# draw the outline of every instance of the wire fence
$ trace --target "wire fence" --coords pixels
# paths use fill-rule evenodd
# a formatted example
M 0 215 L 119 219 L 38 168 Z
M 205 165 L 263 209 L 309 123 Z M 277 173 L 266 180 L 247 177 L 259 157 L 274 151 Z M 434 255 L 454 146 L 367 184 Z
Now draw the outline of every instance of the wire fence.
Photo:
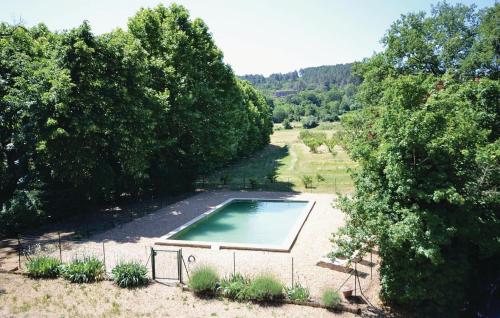
M 3 246 L 0 262 L 0 269 L 4 271 L 26 272 L 26 263 L 33 257 L 39 255 L 47 255 L 58 259 L 65 264 L 75 259 L 86 257 L 94 257 L 100 259 L 104 264 L 108 277 L 112 277 L 112 269 L 121 262 L 130 261 L 139 262 L 147 267 L 149 278 L 162 282 L 168 281 L 173 282 L 187 283 L 193 270 L 200 265 L 211 265 L 216 269 L 221 277 L 229 277 L 237 273 L 250 277 L 254 277 L 261 273 L 271 273 L 283 282 L 287 286 L 293 286 L 298 283 L 310 289 L 312 293 L 317 295 L 327 285 L 340 291 L 343 286 L 348 285 L 354 288 L 354 295 L 363 296 L 366 302 L 370 301 L 363 295 L 371 284 L 373 271 L 376 261 L 370 254 L 358 263 L 353 263 L 351 268 L 337 271 L 327 270 L 318 266 L 310 261 L 295 257 L 288 253 L 276 253 L 261 251 L 243 251 L 188 248 L 181 249 L 167 246 L 153 246 L 136 243 L 128 243 L 108 241 L 94 241 L 62 236 L 58 233 L 49 237 L 42 238 L 38 237 L 21 236 L 10 240 L 10 247 Z M 10 248 L 10 253 L 5 252 Z
M 220 180 L 208 178 L 201 178 L 195 181 L 194 185 L 196 189 L 217 190 L 234 190 L 238 191 L 242 190 L 255 191 L 279 191 L 283 192 L 294 191 L 295 187 L 304 192 L 326 192 L 335 193 L 339 192 L 343 193 L 352 190 L 353 186 L 352 182 L 346 182 L 338 181 L 335 177 L 332 182 L 324 181 L 315 181 L 311 184 L 307 186 L 300 184 L 298 185 L 303 187 L 298 187 L 295 183 L 297 180 L 279 178 L 272 181 L 267 178 L 260 178 L 240 176 L 230 177 L 228 180 Z

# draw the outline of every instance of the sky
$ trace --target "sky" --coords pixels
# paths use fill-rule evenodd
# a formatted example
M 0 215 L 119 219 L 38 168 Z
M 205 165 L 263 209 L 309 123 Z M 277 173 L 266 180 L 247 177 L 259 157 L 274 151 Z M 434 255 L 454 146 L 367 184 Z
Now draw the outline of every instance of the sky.
M 192 18 L 201 17 L 209 27 L 217 45 L 224 53 L 224 61 L 231 65 L 236 74 L 265 74 L 294 71 L 304 67 L 353 62 L 371 56 L 374 52 L 382 50 L 380 40 L 390 25 L 404 13 L 429 10 L 437 1 L 423 0 L 243 0 L 184 0 L 170 1 L 148 0 L 0 0 L 0 22 L 16 23 L 20 21 L 29 26 L 43 22 L 52 30 L 61 30 L 73 28 L 88 20 L 96 34 L 106 33 L 118 27 L 126 29 L 128 18 L 132 16 L 142 7 L 153 7 L 160 3 L 167 5 L 173 2 L 184 5 L 190 12 Z M 470 0 L 454 1 L 448 0 L 448 3 L 476 4 L 480 8 L 493 5 L 496 0 Z

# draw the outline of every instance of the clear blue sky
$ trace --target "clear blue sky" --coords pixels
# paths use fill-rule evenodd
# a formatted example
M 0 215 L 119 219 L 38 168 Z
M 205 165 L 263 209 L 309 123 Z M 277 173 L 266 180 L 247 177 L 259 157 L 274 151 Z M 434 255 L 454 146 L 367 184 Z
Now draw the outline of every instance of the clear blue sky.
M 226 62 L 231 64 L 237 74 L 259 73 L 267 75 L 271 73 L 292 71 L 303 67 L 352 62 L 372 55 L 374 51 L 381 50 L 380 39 L 389 25 L 402 14 L 414 11 L 429 11 L 432 4 L 437 1 L 421 0 L 283 0 L 183 0 L 176 1 L 138 0 L 0 0 L 0 21 L 12 23 L 21 20 L 29 26 L 43 22 L 52 30 L 68 29 L 79 25 L 84 20 L 89 20 L 96 34 L 104 33 L 118 27 L 126 28 L 127 19 L 133 15 L 140 7 L 152 7 L 160 3 L 168 4 L 174 2 L 181 4 L 188 8 L 192 17 L 201 17 L 208 25 L 218 46 L 223 50 Z M 475 3 L 479 8 L 493 5 L 496 0 L 462 0 L 465 5 Z M 459 1 L 447 1 L 454 4 Z

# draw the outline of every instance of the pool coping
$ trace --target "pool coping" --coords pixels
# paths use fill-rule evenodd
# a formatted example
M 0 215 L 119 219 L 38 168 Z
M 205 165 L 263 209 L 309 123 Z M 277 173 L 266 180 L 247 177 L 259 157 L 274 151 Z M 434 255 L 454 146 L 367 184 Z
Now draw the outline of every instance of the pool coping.
M 278 199 L 256 198 L 242 198 L 237 197 L 228 199 L 194 218 L 163 236 L 154 244 L 157 245 L 176 246 L 210 248 L 215 250 L 222 249 L 249 250 L 260 251 L 283 252 L 290 252 L 302 228 L 310 213 L 315 205 L 316 201 L 312 200 L 296 199 Z M 307 202 L 306 206 L 291 229 L 283 245 L 248 244 L 242 243 L 213 242 L 207 241 L 192 241 L 169 239 L 171 237 L 202 219 L 207 217 L 226 205 L 237 200 L 252 201 L 286 201 Z

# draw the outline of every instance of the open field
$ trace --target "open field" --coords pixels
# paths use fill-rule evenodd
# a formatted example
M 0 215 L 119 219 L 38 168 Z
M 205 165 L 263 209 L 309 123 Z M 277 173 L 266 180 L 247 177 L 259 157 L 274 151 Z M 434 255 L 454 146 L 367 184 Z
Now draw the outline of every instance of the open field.
M 249 158 L 241 160 L 205 178 L 201 183 L 216 184 L 221 187 L 221 179 L 226 175 L 229 179 L 225 187 L 232 189 L 238 189 L 248 185 L 250 179 L 255 179 L 258 183 L 257 188 L 262 188 L 266 190 L 308 192 L 339 193 L 345 194 L 353 191 L 353 185 L 349 170 L 357 166 L 342 148 L 338 147 L 335 156 L 323 149 L 318 153 L 313 153 L 299 140 L 300 127 L 288 130 L 280 129 L 276 126 L 275 131 L 271 137 L 271 143 L 262 150 Z M 341 127 L 335 123 L 324 127 L 320 126 L 309 131 L 321 131 L 330 136 Z M 314 178 L 313 187 L 306 189 L 302 181 L 304 174 Z M 275 183 L 270 183 L 266 176 L 273 172 L 277 173 L 277 179 Z M 325 180 L 320 182 L 315 178 L 319 173 Z

